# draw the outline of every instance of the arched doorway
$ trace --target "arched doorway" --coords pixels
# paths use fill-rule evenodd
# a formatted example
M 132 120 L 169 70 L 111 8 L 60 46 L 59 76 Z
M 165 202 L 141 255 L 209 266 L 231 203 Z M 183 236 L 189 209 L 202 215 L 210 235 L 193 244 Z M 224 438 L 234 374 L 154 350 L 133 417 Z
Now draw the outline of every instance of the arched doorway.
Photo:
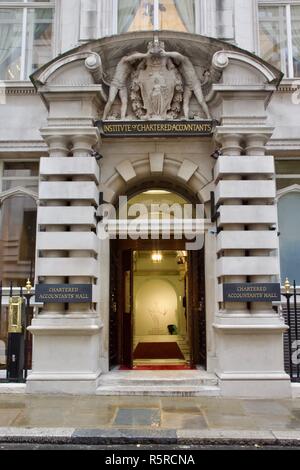
M 180 239 L 172 233 L 167 238 L 163 228 L 154 236 L 142 234 L 137 239 L 118 237 L 111 241 L 110 293 L 109 348 L 110 369 L 118 367 L 129 369 L 186 369 L 201 366 L 206 369 L 206 336 L 204 248 L 187 250 L 187 238 L 183 235 Z M 171 216 L 174 220 L 179 217 L 175 207 L 192 206 L 187 194 L 182 195 L 165 187 L 156 188 L 152 184 L 152 189 L 135 190 L 130 193 L 128 201 L 128 214 L 132 216 L 131 208 L 145 206 L 152 219 L 157 220 L 165 215 L 161 212 L 157 214 L 153 208 L 159 205 L 162 210 L 172 207 L 174 211 Z

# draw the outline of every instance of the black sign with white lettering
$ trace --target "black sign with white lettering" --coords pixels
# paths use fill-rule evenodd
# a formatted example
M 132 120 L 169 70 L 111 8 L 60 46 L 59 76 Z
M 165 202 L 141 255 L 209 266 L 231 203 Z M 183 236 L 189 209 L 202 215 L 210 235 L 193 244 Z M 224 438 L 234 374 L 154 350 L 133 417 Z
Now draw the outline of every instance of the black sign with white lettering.
M 281 302 L 281 288 L 280 284 L 274 283 L 248 283 L 238 284 L 240 283 L 228 284 L 228 283 L 223 285 L 223 302 Z
M 119 121 L 97 121 L 95 126 L 99 127 L 100 131 L 104 137 L 132 137 L 155 136 L 208 136 L 212 135 L 215 122 L 211 120 L 172 121 Z
M 87 303 L 92 302 L 92 285 L 86 284 L 73 284 L 75 285 L 67 284 L 38 284 L 35 288 L 35 296 L 36 302 L 45 303 Z

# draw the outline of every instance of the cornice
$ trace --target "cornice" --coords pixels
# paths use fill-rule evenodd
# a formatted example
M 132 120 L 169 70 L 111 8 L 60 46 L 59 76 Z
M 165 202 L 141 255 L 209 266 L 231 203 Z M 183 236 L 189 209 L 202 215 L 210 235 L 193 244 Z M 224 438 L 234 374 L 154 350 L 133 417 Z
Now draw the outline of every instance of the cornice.
M 27 95 L 37 95 L 37 92 L 34 87 L 30 81 L 0 81 L 0 88 L 5 90 L 5 94 L 8 96 Z
M 37 141 L 8 141 L 0 140 L 0 152 L 7 154 L 15 153 L 13 154 L 22 153 L 34 153 L 34 154 L 38 153 L 42 154 L 48 152 L 48 148 L 47 144 L 43 140 Z
M 293 79 L 289 80 L 287 79 L 282 81 L 277 90 L 278 92 L 285 93 L 292 93 L 296 91 L 300 90 L 300 79 Z

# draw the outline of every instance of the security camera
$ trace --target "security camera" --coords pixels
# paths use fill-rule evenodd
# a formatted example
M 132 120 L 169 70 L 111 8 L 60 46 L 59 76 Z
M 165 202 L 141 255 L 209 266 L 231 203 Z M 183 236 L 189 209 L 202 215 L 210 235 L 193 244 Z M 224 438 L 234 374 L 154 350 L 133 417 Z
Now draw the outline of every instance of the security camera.
M 222 155 L 222 151 L 220 149 L 216 149 L 211 155 L 211 159 L 212 158 L 216 160 L 218 160 L 218 158 Z
M 96 151 L 94 149 L 91 153 L 91 156 L 95 158 L 97 162 L 98 161 L 99 161 L 103 159 L 103 156 Z

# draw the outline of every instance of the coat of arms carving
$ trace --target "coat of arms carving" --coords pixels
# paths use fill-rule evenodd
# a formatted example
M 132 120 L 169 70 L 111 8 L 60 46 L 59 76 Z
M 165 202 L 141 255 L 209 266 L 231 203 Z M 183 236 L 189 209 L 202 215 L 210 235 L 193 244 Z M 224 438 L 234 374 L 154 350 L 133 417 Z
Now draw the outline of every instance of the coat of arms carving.
M 117 118 L 110 114 L 115 100 L 119 96 L 121 103 L 120 119 L 165 120 L 180 119 L 182 114 L 185 119 L 190 119 L 190 102 L 193 95 L 194 95 L 207 120 L 212 118 L 203 94 L 202 87 L 205 82 L 200 80 L 192 63 L 188 57 L 177 52 L 166 52 L 164 43 L 155 38 L 148 45 L 148 50 L 144 53 L 137 52 L 123 57 L 118 63 L 110 86 L 108 99 L 103 114 L 102 120 Z M 129 103 L 132 110 L 131 115 L 128 115 Z

